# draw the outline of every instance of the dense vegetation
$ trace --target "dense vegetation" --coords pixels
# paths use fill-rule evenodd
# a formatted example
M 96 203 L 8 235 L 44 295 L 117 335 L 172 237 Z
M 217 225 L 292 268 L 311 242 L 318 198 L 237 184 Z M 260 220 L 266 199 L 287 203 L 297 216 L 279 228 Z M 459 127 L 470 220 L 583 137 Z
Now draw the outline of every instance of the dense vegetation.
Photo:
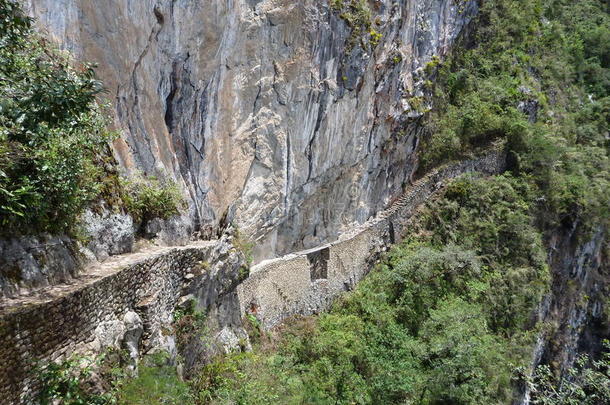
M 125 208 L 140 224 L 154 218 L 167 218 L 178 213 L 183 206 L 183 199 L 177 185 L 170 181 L 139 175 L 127 180 L 119 180 L 116 164 L 108 146 L 113 134 L 107 130 L 107 123 L 95 98 L 103 89 L 90 64 L 77 65 L 67 52 L 58 51 L 33 31 L 31 19 L 24 15 L 18 4 L 10 0 L 0 0 L 0 232 L 3 236 L 47 232 L 75 232 L 79 214 L 96 199 L 103 198 L 112 205 Z
M 104 121 L 95 102 L 95 97 L 103 88 L 95 78 L 91 66 L 86 65 L 74 67 L 67 54 L 54 50 L 32 31 L 30 19 L 24 16 L 18 6 L 9 0 L 0 0 L 0 103 L 0 223 L 3 233 L 12 234 L 33 231 L 64 231 L 75 222 L 75 217 L 101 190 L 101 168 L 110 135 L 105 129 Z
M 443 160 L 459 158 L 496 138 L 508 139 L 513 173 L 537 186 L 540 193 L 538 215 L 543 227 L 608 217 L 608 129 L 610 125 L 610 17 L 607 3 L 599 0 L 554 0 L 548 1 L 488 0 L 483 2 L 475 34 L 466 40 L 476 45 L 470 46 L 466 43 L 438 69 L 433 69 L 431 76 L 436 84 L 432 95 L 435 109 L 428 117 L 430 136 L 427 140 L 422 158 L 424 169 Z
M 185 202 L 178 186 L 173 182 L 167 179 L 160 179 L 156 177 L 148 177 L 138 174 L 128 179 L 122 179 L 119 184 L 121 186 L 119 191 L 122 202 L 126 209 L 136 222 L 144 224 L 149 221 L 155 218 L 167 219 L 173 215 L 179 214 L 181 208 L 184 208 Z
M 530 363 L 533 341 L 544 326 L 536 323 L 535 311 L 551 284 L 544 243 L 544 233 L 563 226 L 580 229 L 583 239 L 591 228 L 608 224 L 608 128 L 610 121 L 610 20 L 607 3 L 600 0 L 485 0 L 482 4 L 472 32 L 443 63 L 437 60 L 425 70 L 432 84 L 428 96 L 436 107 L 425 117 L 429 135 L 423 144 L 422 171 L 451 159 L 460 159 L 500 138 L 507 140 L 510 168 L 506 174 L 488 178 L 467 175 L 451 183 L 439 198 L 429 202 L 400 245 L 396 246 L 355 290 L 338 301 L 328 314 L 292 320 L 270 334 L 261 333 L 254 315 L 247 318 L 254 350 L 216 358 L 191 379 L 188 393 L 176 375 L 163 365 L 161 382 L 174 380 L 175 384 L 151 384 L 151 369 L 145 369 L 139 378 L 118 388 L 117 395 L 124 403 L 141 404 L 162 398 L 168 403 L 287 404 L 364 404 L 368 403 L 467 404 L 510 403 L 515 393 L 515 378 L 523 378 L 532 390 L 534 403 L 610 403 L 610 359 L 606 356 L 591 363 L 583 357 L 562 381 L 545 366 L 530 377 L 519 375 Z M 359 1 L 333 1 L 334 8 L 357 17 Z M 146 400 L 138 399 L 143 386 L 149 395 Z M 180 389 L 179 394 L 168 394 L 169 390 Z
M 561 226 L 579 227 L 583 238 L 593 226 L 607 225 L 609 181 L 607 139 L 610 120 L 610 18 L 606 3 L 598 1 L 489 0 L 482 2 L 474 31 L 443 64 L 437 59 L 425 70 L 432 85 L 428 96 L 436 107 L 425 117 L 429 135 L 424 142 L 422 170 L 449 160 L 463 158 L 501 137 L 507 141 L 510 169 L 507 174 L 490 178 L 464 177 L 452 183 L 438 200 L 429 203 L 406 239 L 350 294 L 340 300 L 329 314 L 291 321 L 270 336 L 260 337 L 253 352 L 223 357 L 208 366 L 192 384 L 194 394 L 201 403 L 345 403 L 464 403 L 509 403 L 514 395 L 514 381 L 530 360 L 534 338 L 545 325 L 535 324 L 535 310 L 551 284 L 543 242 L 545 233 Z M 569 379 L 561 383 L 544 367 L 528 380 L 536 403 L 571 403 L 578 398 L 600 404 L 610 401 L 608 357 L 587 368 L 582 360 Z
M 315 318 L 297 319 L 284 326 L 277 337 L 263 337 L 258 350 L 220 359 L 208 366 L 194 384 L 202 402 L 237 403 L 461 403 L 506 403 L 512 398 L 511 380 L 515 367 L 527 365 L 530 353 L 528 349 L 537 331 L 531 316 L 548 286 L 548 272 L 540 233 L 534 227 L 528 201 L 531 191 L 511 175 L 490 179 L 467 177 L 453 183 L 441 198 L 429 204 L 407 240 L 392 250 L 382 265 L 363 280 L 356 290 L 339 301 L 330 313 Z

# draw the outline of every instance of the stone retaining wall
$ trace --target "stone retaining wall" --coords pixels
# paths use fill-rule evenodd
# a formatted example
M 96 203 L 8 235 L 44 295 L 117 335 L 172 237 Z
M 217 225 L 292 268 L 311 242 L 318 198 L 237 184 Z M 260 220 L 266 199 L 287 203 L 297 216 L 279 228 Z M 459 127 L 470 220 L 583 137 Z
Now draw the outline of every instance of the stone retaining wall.
M 483 156 L 443 167 L 419 180 L 398 200 L 391 207 L 334 242 L 309 250 L 262 262 L 251 269 L 250 277 L 238 287 L 238 291 L 241 313 L 251 312 L 260 320 L 265 328 L 271 328 L 286 318 L 298 314 L 307 315 L 326 310 L 336 296 L 352 289 L 377 260 L 380 254 L 392 244 L 400 241 L 401 237 L 405 232 L 408 221 L 416 208 L 423 203 L 449 180 L 467 172 L 478 172 L 489 175 L 504 171 L 504 152 L 499 148 Z
M 99 352 L 103 347 L 116 345 L 126 338 L 126 330 L 133 326 L 134 317 L 142 323 L 142 338 L 134 343 L 141 353 L 158 346 L 171 347 L 171 337 L 162 332 L 170 326 L 175 307 L 187 299 L 194 299 L 215 323 L 218 332 L 217 339 L 235 342 L 244 337 L 240 316 L 247 312 L 255 314 L 266 328 L 272 327 L 288 317 L 297 314 L 313 314 L 328 308 L 333 299 L 342 292 L 351 290 L 390 245 L 399 241 L 413 212 L 447 181 L 465 172 L 500 173 L 504 168 L 504 154 L 498 149 L 481 157 L 444 167 L 419 180 L 391 207 L 332 243 L 264 262 L 253 267 L 248 278 L 244 280 L 243 255 L 231 246 L 231 236 L 226 235 L 220 241 L 195 244 L 175 249 L 164 248 L 156 252 L 126 255 L 126 261 L 105 264 L 109 270 L 71 286 L 43 288 L 33 296 L 0 302 L 0 404 L 26 403 L 37 391 L 34 369 L 36 362 L 47 362 L 78 352 Z
M 27 403 L 37 390 L 35 362 L 45 363 L 78 352 L 99 352 L 103 347 L 121 343 L 126 314 L 135 312 L 141 320 L 143 333 L 139 342 L 135 342 L 140 352 L 145 352 L 152 347 L 172 347 L 171 337 L 166 336 L 163 329 L 171 326 L 174 309 L 182 297 L 199 297 L 204 303 L 211 294 L 214 300 L 225 303 L 239 280 L 239 269 L 243 263 L 243 257 L 221 241 L 215 244 L 204 244 L 181 248 L 167 249 L 146 259 L 113 272 L 108 275 L 74 290 L 45 301 L 43 290 L 34 302 L 0 308 L 0 403 L 5 404 Z M 196 287 L 206 285 L 206 291 L 198 291 Z M 235 292 L 232 300 L 236 302 Z

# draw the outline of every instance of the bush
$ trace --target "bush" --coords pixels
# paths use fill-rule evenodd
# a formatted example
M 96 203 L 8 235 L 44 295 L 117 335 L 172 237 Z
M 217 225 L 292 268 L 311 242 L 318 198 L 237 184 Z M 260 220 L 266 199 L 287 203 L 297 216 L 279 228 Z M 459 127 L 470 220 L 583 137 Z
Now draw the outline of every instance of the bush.
M 238 229 L 236 229 L 234 237 L 232 241 L 233 246 L 240 252 L 242 253 L 246 261 L 248 267 L 252 264 L 253 258 L 253 253 L 254 243 L 245 235 Z M 247 276 L 246 272 L 243 276 Z M 244 270 L 249 271 L 248 268 Z M 242 276 L 240 273 L 240 277 Z
M 181 380 L 177 374 L 175 366 L 170 365 L 168 361 L 168 357 L 166 353 L 157 353 L 143 359 L 142 363 L 139 365 L 137 377 L 130 379 L 126 379 L 119 383 L 117 393 L 117 403 L 125 405 L 181 405 L 193 403 L 193 399 L 189 390 L 188 384 Z
M 340 18 L 344 20 L 351 30 L 350 38 L 348 39 L 347 48 L 351 50 L 359 41 L 365 50 L 369 45 L 373 48 L 378 44 L 382 35 L 371 28 L 372 24 L 371 17 L 371 11 L 366 0 L 332 0 L 330 5 L 332 10 L 338 12 Z M 365 42 L 362 38 L 363 34 L 368 34 L 369 40 Z
M 461 158 L 496 138 L 507 138 L 514 174 L 530 178 L 540 189 L 536 200 L 540 202 L 539 213 L 546 227 L 584 222 L 590 227 L 607 217 L 610 185 L 607 142 L 603 139 L 608 127 L 608 86 L 610 75 L 607 40 L 610 36 L 610 17 L 603 2 L 599 0 L 570 1 L 556 0 L 550 2 L 517 0 L 494 0 L 482 3 L 474 35 L 475 46 L 465 40 L 442 65 L 438 73 L 434 99 L 435 109 L 428 116 L 427 128 L 430 134 L 425 140 L 421 162 L 423 171 L 443 161 Z
M 385 260 L 358 285 L 355 291 L 340 299 L 331 312 L 318 317 L 293 320 L 282 327 L 277 337 L 258 338 L 259 345 L 252 354 L 218 358 L 194 387 L 210 402 L 265 403 L 406 403 L 500 403 L 509 401 L 512 394 L 511 378 L 513 365 L 527 365 L 531 340 L 527 322 L 545 290 L 548 276 L 539 234 L 532 225 L 533 218 L 524 200 L 530 190 L 510 177 L 500 176 L 496 179 L 460 178 L 449 185 L 443 198 L 429 205 L 405 242 L 393 248 Z M 477 234 L 490 234 L 477 243 Z
M 50 362 L 40 373 L 41 389 L 39 399 L 42 405 L 56 404 L 59 400 L 62 404 L 71 405 L 83 405 L 108 404 L 112 399 L 112 393 L 102 394 L 97 394 L 91 385 L 91 377 L 93 369 L 97 366 L 95 360 L 89 358 L 77 356 L 74 356 L 60 363 Z
M 594 360 L 586 355 L 579 356 L 574 367 L 569 368 L 562 378 L 558 378 L 553 374 L 548 366 L 544 365 L 537 367 L 533 375 L 525 378 L 526 383 L 532 392 L 532 403 L 536 405 L 590 405 L 610 403 L 610 346 L 608 341 L 604 341 L 604 352 L 600 359 Z
M 68 55 L 55 50 L 33 32 L 30 21 L 15 2 L 0 0 L 0 111 L 0 224 L 4 233 L 11 235 L 32 232 L 61 232 L 69 230 L 86 204 L 95 199 L 101 189 L 97 181 L 101 174 L 97 164 L 108 151 L 107 145 L 111 135 L 105 129 L 105 123 L 94 99 L 102 88 L 89 65 L 74 67 Z
M 136 175 L 122 181 L 122 199 L 127 210 L 132 216 L 136 222 L 145 223 L 155 218 L 166 219 L 181 212 L 179 211 L 184 208 L 185 202 L 180 190 L 176 184 L 169 180 L 162 181 L 155 177 L 145 177 L 141 175 Z

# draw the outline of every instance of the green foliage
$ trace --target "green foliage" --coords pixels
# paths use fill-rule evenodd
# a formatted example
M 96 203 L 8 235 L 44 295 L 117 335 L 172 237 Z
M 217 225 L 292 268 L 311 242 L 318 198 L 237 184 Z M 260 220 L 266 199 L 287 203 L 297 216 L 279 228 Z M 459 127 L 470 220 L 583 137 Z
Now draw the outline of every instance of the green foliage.
M 232 242 L 233 246 L 244 255 L 247 265 L 250 266 L 253 260 L 253 251 L 254 243 L 246 237 L 243 233 L 236 229 Z M 241 280 L 244 275 L 247 276 L 247 274 L 239 274 Z M 246 269 L 248 272 L 250 270 Z
M 424 212 L 423 231 L 435 245 L 459 244 L 463 247 L 474 252 L 483 264 L 480 280 L 489 290 L 479 301 L 487 307 L 490 315 L 488 322 L 497 331 L 502 330 L 506 333 L 526 329 L 530 315 L 547 289 L 549 277 L 541 235 L 534 225 L 534 217 L 531 207 L 532 191 L 529 185 L 507 174 L 487 179 L 463 177 L 450 184 L 445 193 L 445 198 L 432 202 Z
M 92 370 L 97 366 L 96 361 L 90 358 L 78 356 L 74 356 L 60 363 L 51 362 L 43 369 L 41 369 L 40 374 L 41 387 L 39 399 L 42 405 L 53 404 L 59 401 L 63 404 L 70 405 L 84 405 L 107 404 L 112 401 L 112 394 L 96 394 L 90 385 L 91 381 Z
M 132 216 L 136 222 L 145 223 L 150 220 L 156 218 L 166 219 L 174 215 L 178 215 L 180 211 L 185 205 L 185 201 L 177 185 L 173 182 L 169 180 L 160 180 L 155 177 L 145 177 L 141 175 L 136 175 L 122 181 L 122 200 L 127 210 Z
M 248 334 L 249 339 L 252 344 L 257 344 L 261 342 L 261 338 L 263 334 L 261 322 L 252 314 L 246 313 L 242 321 L 244 328 Z
M 529 179 L 538 189 L 538 209 L 545 226 L 585 222 L 590 226 L 608 217 L 608 205 L 610 184 L 606 134 L 610 118 L 609 106 L 610 62 L 608 58 L 608 39 L 610 35 L 610 15 L 603 0 L 568 1 L 491 0 L 482 3 L 473 37 L 476 46 L 459 45 L 443 64 L 426 67 L 426 73 L 437 75 L 433 101 L 435 108 L 427 117 L 430 136 L 426 139 L 421 160 L 423 170 L 446 160 L 458 159 L 498 138 L 507 138 L 512 170 L 515 174 Z
M 430 310 L 430 316 L 421 327 L 421 338 L 426 344 L 427 349 L 424 358 L 430 369 L 423 403 L 490 403 L 502 398 L 505 402 L 511 395 L 510 383 L 511 371 L 507 363 L 508 357 L 505 353 L 505 344 L 500 337 L 493 335 L 487 326 L 485 312 L 480 305 L 469 303 L 460 298 L 452 298 L 439 302 L 436 309 Z
M 114 404 L 128 405 L 149 404 L 191 404 L 195 401 L 191 394 L 188 384 L 181 380 L 177 374 L 176 367 L 170 364 L 168 353 L 160 352 L 144 357 L 138 367 L 138 374 L 134 377 L 124 369 L 126 353 L 112 349 L 104 354 L 93 358 L 76 355 L 60 363 L 51 363 L 40 371 L 41 390 L 39 398 L 41 404 L 91 405 Z
M 424 70 L 426 74 L 430 75 L 433 74 L 441 62 L 440 58 L 436 55 L 433 55 L 428 63 L 424 66 Z
M 506 140 L 511 173 L 487 178 L 466 175 L 450 183 L 443 195 L 427 204 L 400 245 L 394 247 L 352 293 L 343 296 L 328 314 L 291 320 L 268 336 L 262 333 L 253 314 L 246 321 L 256 347 L 252 353 L 234 353 L 208 363 L 190 384 L 200 403 L 252 404 L 369 404 L 415 403 L 420 404 L 495 404 L 512 402 L 514 369 L 526 369 L 531 359 L 531 349 L 541 326 L 532 318 L 550 284 L 541 229 L 584 222 L 592 226 L 608 222 L 608 180 L 607 134 L 608 122 L 608 39 L 610 19 L 601 0 L 535 0 L 490 0 L 482 2 L 472 46 L 461 46 L 443 63 L 436 57 L 425 69 L 428 79 L 435 79 L 433 106 L 427 125 L 432 135 L 424 142 L 423 169 L 447 160 L 463 158 L 499 138 Z M 596 362 L 583 357 L 565 380 L 557 380 L 544 366 L 528 382 L 538 403 L 608 403 L 608 357 Z M 331 5 L 359 36 L 370 31 L 370 13 L 364 1 L 332 0 Z
M 568 369 L 564 377 L 558 380 L 547 365 L 537 367 L 533 376 L 527 378 L 526 382 L 532 393 L 532 403 L 538 405 L 589 405 L 610 403 L 610 344 L 605 340 L 605 351 L 600 360 L 592 360 L 586 355 L 581 356 L 577 359 L 575 367 Z
M 366 0 L 332 0 L 330 4 L 332 10 L 339 13 L 340 18 L 344 20 L 351 30 L 351 34 L 348 40 L 348 49 L 356 45 L 359 39 L 362 39 L 363 34 L 367 33 L 369 37 L 368 43 L 374 48 L 379 42 L 382 35 L 372 28 L 371 11 Z M 366 47 L 367 43 L 361 42 L 363 47 Z
M 446 403 L 509 403 L 512 395 L 513 367 L 526 365 L 535 331 L 529 321 L 548 285 L 548 271 L 545 265 L 540 233 L 536 231 L 527 200 L 530 190 L 508 175 L 492 179 L 465 177 L 452 182 L 442 198 L 429 204 L 403 244 L 393 248 L 382 264 L 364 279 L 355 290 L 338 301 L 332 311 L 315 318 L 297 319 L 283 326 L 278 336 L 256 337 L 258 346 L 252 354 L 240 354 L 218 359 L 195 384 L 195 391 L 204 392 L 205 403 L 315 403 L 324 404 L 413 403 L 429 404 Z
M 382 34 L 376 31 L 376 30 L 372 28 L 369 30 L 369 34 L 370 38 L 369 40 L 372 47 L 376 47 L 379 43 L 382 37 Z
M 157 353 L 143 359 L 138 369 L 138 376 L 132 379 L 125 379 L 118 385 L 117 394 L 117 403 L 124 405 L 181 405 L 194 403 L 190 392 L 188 384 L 181 380 L 177 374 L 175 366 L 169 364 L 167 353 Z
M 16 3 L 8 0 L 0 0 L 0 224 L 3 231 L 9 234 L 44 231 L 61 232 L 69 229 L 84 206 L 99 194 L 101 187 L 97 180 L 102 174 L 97 164 L 108 151 L 107 144 L 111 136 L 105 129 L 105 123 L 95 103 L 95 97 L 101 90 L 101 86 L 94 76 L 93 69 L 87 65 L 75 67 L 67 54 L 55 50 L 33 32 L 28 19 Z
M 182 308 L 178 308 L 174 313 L 174 320 L 173 327 L 176 338 L 176 343 L 178 348 L 182 353 L 188 345 L 192 345 L 194 341 L 197 342 L 201 341 L 208 337 L 208 327 L 206 323 L 207 317 L 205 312 L 197 309 L 196 305 L 197 305 L 196 301 L 193 299 L 185 303 Z

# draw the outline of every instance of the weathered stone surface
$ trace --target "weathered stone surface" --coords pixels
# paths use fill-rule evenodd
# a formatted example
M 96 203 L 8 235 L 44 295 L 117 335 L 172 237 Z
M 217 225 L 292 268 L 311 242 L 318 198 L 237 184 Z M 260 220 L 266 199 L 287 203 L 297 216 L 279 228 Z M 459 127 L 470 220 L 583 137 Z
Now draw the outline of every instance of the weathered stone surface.
M 606 235 L 608 230 L 601 224 L 590 232 L 585 231 L 579 222 L 569 227 L 561 227 L 549 235 L 546 243 L 549 248 L 548 261 L 552 278 L 551 290 L 540 305 L 536 318 L 538 322 L 554 326 L 540 330 L 533 352 L 530 373 L 539 364 L 551 364 L 558 374 L 564 374 L 573 365 L 576 358 L 583 353 L 593 355 L 603 352 L 602 344 L 604 337 L 609 335 L 608 322 L 601 319 L 603 306 L 608 305 L 605 298 L 610 294 L 607 278 L 610 273 L 609 263 L 610 247 Z M 520 405 L 531 404 L 531 387 L 522 385 L 514 402 Z
M 375 29 L 383 35 L 378 45 L 372 50 L 367 33 L 361 38 L 366 47 L 349 45 L 350 29 L 325 0 L 239 0 L 230 2 L 179 0 L 23 0 L 31 14 L 39 19 L 39 26 L 80 59 L 96 62 L 115 109 L 115 123 L 122 136 L 114 145 L 115 154 L 125 169 L 172 176 L 181 184 L 190 201 L 189 223 L 197 230 L 221 224 L 223 218 L 234 223 L 255 242 L 255 261 L 330 242 L 353 223 L 363 223 L 401 193 L 414 166 L 414 150 L 417 145 L 417 127 L 408 123 L 421 114 L 409 107 L 410 98 L 421 94 L 422 68 L 433 55 L 443 55 L 476 10 L 476 1 L 438 0 L 370 1 Z
M 5 297 L 9 298 L 33 293 L 38 289 L 51 285 L 73 282 L 83 269 L 98 262 L 102 262 L 113 256 L 134 251 L 138 227 L 127 213 L 110 211 L 103 205 L 94 210 L 88 209 L 80 216 L 79 223 L 80 231 L 85 238 L 86 242 L 78 242 L 66 236 L 53 236 L 49 235 L 16 237 L 8 240 L 0 240 L 0 299 Z M 165 220 L 157 219 L 150 221 L 142 231 L 152 243 L 160 246 L 183 245 L 189 242 L 193 228 L 187 217 L 177 215 Z
M 188 217 L 187 216 L 177 215 L 164 220 L 157 218 L 147 222 L 144 228 L 143 232 L 146 237 L 155 241 L 159 244 L 168 246 L 175 245 L 183 245 L 189 242 L 193 233 L 193 226 Z
M 0 240 L 0 299 L 9 296 L 13 296 L 21 291 L 69 281 L 75 276 L 81 267 L 84 258 L 79 254 L 78 245 L 69 238 L 60 236 L 40 235 L 41 236 L 22 237 L 5 240 Z
M 50 285 L 70 282 L 86 264 L 95 261 L 102 261 L 113 255 L 131 252 L 134 244 L 135 228 L 131 217 L 125 214 L 112 212 L 100 206 L 98 212 L 86 210 L 81 217 L 80 222 L 83 235 L 89 240 L 84 245 L 66 236 L 41 235 L 37 236 L 22 236 L 7 240 L 0 240 L 0 299 L 26 293 Z
M 316 313 L 326 308 L 339 293 L 353 288 L 382 251 L 399 239 L 412 212 L 449 179 L 469 170 L 492 174 L 504 169 L 504 156 L 500 147 L 484 156 L 444 167 L 420 180 L 388 209 L 353 231 L 345 234 L 337 241 L 315 249 L 260 263 L 248 274 L 244 256 L 231 243 L 235 237 L 230 231 L 216 242 L 201 242 L 181 248 L 162 248 L 113 258 L 73 286 L 51 286 L 32 296 L 0 301 L 0 359 L 0 395 L 16 403 L 23 402 L 36 392 L 37 385 L 32 373 L 34 361 L 52 361 L 77 351 L 98 350 L 104 347 L 117 345 L 117 340 L 130 351 L 134 364 L 140 354 L 164 348 L 175 354 L 173 338 L 168 338 L 175 308 L 193 299 L 198 309 L 205 311 L 210 341 L 202 343 L 198 337 L 187 348 L 183 371 L 186 375 L 197 367 L 201 356 L 211 356 L 210 350 L 227 351 L 243 346 L 248 347 L 247 335 L 242 326 L 241 317 L 246 312 L 254 313 L 266 327 L 271 327 L 290 315 Z
M 94 341 L 92 342 L 91 349 L 96 352 L 101 352 L 102 349 L 109 348 L 119 348 L 125 334 L 125 323 L 119 320 L 108 321 L 100 322 L 94 331 Z
M 132 251 L 134 240 L 134 234 L 135 230 L 132 218 L 128 215 L 121 213 L 112 212 L 102 208 L 101 214 L 87 209 L 82 216 L 83 231 L 89 241 L 84 248 L 92 253 L 96 260 L 102 261 L 113 255 L 122 254 Z
M 239 308 L 235 291 L 241 273 L 234 273 L 245 264 L 242 254 L 228 246 L 227 237 L 217 242 L 199 242 L 183 248 L 171 248 L 155 247 L 148 251 L 115 257 L 68 284 L 46 287 L 30 295 L 0 301 L 0 394 L 0 398 L 11 403 L 26 403 L 37 390 L 34 368 L 36 361 L 52 361 L 64 358 L 74 352 L 98 351 L 110 346 L 127 348 L 133 359 L 152 350 L 167 349 L 175 353 L 175 343 L 166 335 L 172 328 L 173 312 L 183 296 L 202 297 L 203 301 L 198 304 L 219 327 L 218 332 L 224 327 L 233 328 L 236 335 L 242 334 L 241 324 L 226 321 L 240 318 L 239 314 L 225 315 L 225 308 Z M 214 264 L 210 268 L 213 277 L 208 277 L 201 272 L 203 262 Z M 217 292 L 221 297 L 210 296 L 210 291 Z M 197 288 L 206 288 L 200 293 Z M 196 274 L 195 278 L 186 276 Z
M 140 339 L 141 339 L 143 332 L 143 325 L 142 320 L 136 312 L 128 311 L 124 316 L 123 320 L 125 331 L 122 340 L 122 344 L 125 349 L 127 349 L 131 359 L 135 361 L 139 358 Z
M 257 317 L 264 328 L 271 328 L 283 320 L 296 314 L 307 315 L 318 313 L 328 308 L 335 297 L 342 293 L 353 289 L 379 257 L 389 246 L 400 241 L 416 208 L 453 178 L 466 172 L 479 172 L 485 174 L 497 174 L 505 169 L 504 152 L 499 148 L 481 157 L 445 166 L 429 174 L 415 183 L 387 210 L 383 211 L 360 226 L 342 235 L 337 241 L 308 250 L 261 262 L 252 268 L 249 276 L 237 289 L 240 306 L 240 313 L 250 313 Z

